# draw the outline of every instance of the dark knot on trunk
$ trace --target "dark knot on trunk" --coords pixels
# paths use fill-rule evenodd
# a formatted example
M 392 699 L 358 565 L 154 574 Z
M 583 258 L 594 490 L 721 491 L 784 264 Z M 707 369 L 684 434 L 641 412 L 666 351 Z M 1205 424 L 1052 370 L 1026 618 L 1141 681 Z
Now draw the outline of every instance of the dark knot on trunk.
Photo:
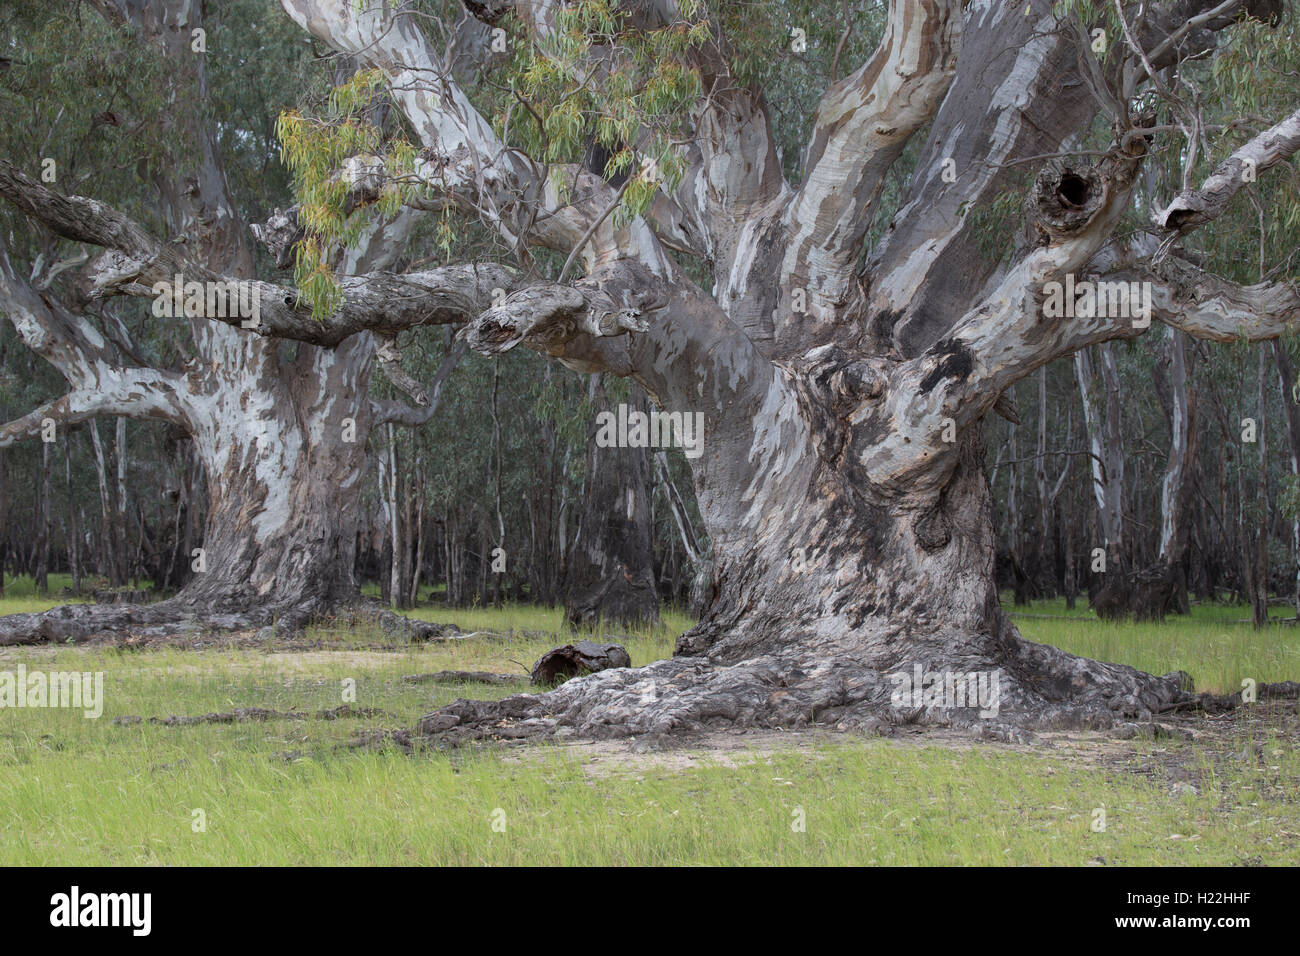
M 1029 198 L 1031 218 L 1039 234 L 1050 241 L 1074 235 L 1083 230 L 1103 207 L 1106 191 L 1102 176 L 1092 165 L 1071 160 L 1055 160 L 1044 167 L 1037 176 Z

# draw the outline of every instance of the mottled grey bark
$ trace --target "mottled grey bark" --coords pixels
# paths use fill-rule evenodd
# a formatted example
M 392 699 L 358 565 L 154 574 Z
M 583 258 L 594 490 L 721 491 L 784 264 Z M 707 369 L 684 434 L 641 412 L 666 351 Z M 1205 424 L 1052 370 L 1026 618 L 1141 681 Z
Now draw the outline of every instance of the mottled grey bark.
M 224 323 L 201 317 L 189 319 L 194 358 L 182 373 L 125 366 L 85 320 L 38 296 L 0 250 L 0 293 L 20 334 L 69 379 L 72 393 L 0 431 L 5 443 L 30 435 L 42 416 L 69 423 L 104 414 L 148 418 L 177 424 L 191 436 L 206 477 L 209 498 L 202 547 L 182 556 L 196 571 L 177 598 L 138 611 L 80 608 L 0 619 L 0 643 L 82 638 L 128 621 L 143 627 L 195 626 L 207 621 L 291 629 L 360 597 L 353 575 L 356 519 L 367 437 L 377 414 L 396 415 L 399 410 L 376 408 L 366 397 L 376 349 L 369 334 L 354 335 L 334 348 L 303 345 L 292 358 L 282 353 L 276 341 L 241 329 L 238 317 Z M 177 148 L 173 164 L 150 173 L 170 234 L 188 237 L 183 253 L 193 270 L 242 279 L 253 273 L 244 224 L 234 207 L 204 103 L 207 89 L 202 57 L 191 55 L 191 31 L 202 26 L 202 5 L 195 0 L 149 0 L 137 3 L 98 2 L 106 16 L 143 33 L 168 57 L 176 96 L 196 99 L 194 106 L 167 114 Z M 338 267 L 345 273 L 386 267 L 400 253 L 405 227 L 380 223 Z M 115 583 L 125 582 L 125 455 L 119 416 L 117 506 L 113 514 Z M 167 258 L 167 245 L 148 239 L 149 248 Z M 116 279 L 125 282 L 118 255 Z
M 1122 618 L 1128 614 L 1133 585 L 1128 549 L 1125 539 L 1124 490 L 1125 458 L 1121 425 L 1120 387 L 1116 357 L 1107 343 L 1075 354 L 1075 367 L 1082 398 L 1088 440 L 1092 487 L 1103 555 L 1093 553 L 1090 565 L 1090 600 L 1099 615 L 1105 618 Z

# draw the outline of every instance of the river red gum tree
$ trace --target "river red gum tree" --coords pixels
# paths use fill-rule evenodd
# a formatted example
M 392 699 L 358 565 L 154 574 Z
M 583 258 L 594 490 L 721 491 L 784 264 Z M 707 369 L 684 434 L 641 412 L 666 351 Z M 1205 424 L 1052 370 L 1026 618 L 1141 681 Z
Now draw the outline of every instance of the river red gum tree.
M 39 436 L 43 421 L 52 420 L 57 428 L 105 415 L 169 422 L 189 434 L 204 468 L 209 501 L 201 556 L 183 556 L 200 570 L 176 598 L 145 607 L 73 605 L 44 614 L 0 617 L 0 643 L 79 640 L 99 632 L 174 633 L 178 627 L 295 627 L 359 600 L 353 571 L 368 434 L 377 422 L 427 422 L 431 409 L 370 401 L 367 388 L 376 362 L 376 340 L 367 332 L 321 348 L 305 342 L 286 352 L 274 338 L 250 334 L 240 326 L 179 315 L 173 320 L 189 325 L 190 361 L 181 369 L 142 367 L 99 333 L 91 319 L 60 299 L 43 274 L 31 277 L 14 262 L 0 237 L 0 306 L 28 346 L 54 365 L 69 383 L 69 393 L 0 429 L 0 445 Z M 205 28 L 200 0 L 97 0 L 92 6 L 110 23 L 132 29 L 168 62 L 170 110 L 163 115 L 167 141 L 175 144 L 170 163 L 146 173 L 170 236 L 184 238 L 187 264 L 230 279 L 245 280 L 254 274 L 246 227 L 232 199 L 208 109 L 204 57 L 193 50 L 195 32 Z M 395 219 L 377 222 L 335 266 L 344 273 L 386 268 L 401 254 L 413 215 L 405 211 Z M 380 614 L 390 625 L 421 630 L 420 624 Z M 145 235 L 134 223 L 125 235 Z
M 1010 386 L 1043 365 L 1091 345 L 1144 333 L 1127 317 L 1046 318 L 1041 307 L 1047 284 L 1064 278 L 1151 282 L 1154 318 L 1197 337 L 1273 338 L 1300 319 L 1300 297 L 1288 284 L 1237 287 L 1173 255 L 1151 256 L 1113 238 L 1148 150 L 1168 132 L 1131 115 L 1129 107 L 1154 74 L 1206 49 L 1235 21 L 1210 2 L 1151 4 L 1125 12 L 1125 39 L 1105 65 L 1091 56 L 1082 25 L 1056 17 L 1049 0 L 893 0 L 877 51 L 821 98 L 799 183 L 784 177 L 762 95 L 733 77 L 723 35 L 685 54 L 706 92 L 690 114 L 685 174 L 642 218 L 609 217 L 616 188 L 582 169 L 561 170 L 575 190 L 562 196 L 534 159 L 504 145 L 452 76 L 417 18 L 387 4 L 329 0 L 282 0 L 288 14 L 320 41 L 381 72 L 423 147 L 416 171 L 458 205 L 475 210 L 511 242 L 579 253 L 585 276 L 566 284 L 532 279 L 500 264 L 465 264 L 401 276 L 378 273 L 342 277 L 342 304 L 315 322 L 290 291 L 265 285 L 260 334 L 338 350 L 364 331 L 383 337 L 416 324 L 456 322 L 473 349 L 492 355 L 522 343 L 579 370 L 633 377 L 662 409 L 704 414 L 704 453 L 690 465 L 713 552 L 714 600 L 668 661 L 578 678 L 547 694 L 454 703 L 421 721 L 422 733 L 462 738 L 577 732 L 588 735 L 662 734 L 718 727 L 820 724 L 867 729 L 902 723 L 969 725 L 1003 735 L 1034 727 L 1105 726 L 1166 711 L 1186 698 L 1179 679 L 1085 659 L 1023 640 L 1000 607 L 995 585 L 992 510 L 977 426 Z M 222 277 L 90 200 L 58 196 L 10 167 L 0 166 L 0 194 L 59 233 L 107 248 L 90 272 L 102 294 L 132 294 L 179 270 L 199 280 Z M 1300 113 L 1251 139 L 1204 186 L 1174 198 L 1151 229 L 1181 235 L 1213 219 L 1241 186 L 1228 167 L 1248 158 L 1261 173 L 1300 148 Z M 981 717 L 977 707 L 893 706 L 894 674 L 924 671 L 1000 674 L 997 715 Z M 1038 171 L 1026 205 L 1027 237 L 1002 267 L 980 255 L 974 209 L 1000 195 L 1027 164 Z M 913 136 L 927 129 L 903 204 L 874 248 L 864 248 L 889 173 Z M 513 15 L 538 37 L 555 30 L 556 3 L 468 4 L 489 24 Z M 1105 155 L 1073 160 L 1061 151 L 1102 113 L 1114 137 Z M 623 4 L 645 28 L 671 23 L 681 14 L 673 0 Z M 382 157 L 360 157 L 342 171 L 362 194 L 387 174 Z M 713 265 L 714 289 L 699 289 L 667 250 L 704 257 Z M 1251 13 L 1273 15 L 1279 3 L 1244 4 Z

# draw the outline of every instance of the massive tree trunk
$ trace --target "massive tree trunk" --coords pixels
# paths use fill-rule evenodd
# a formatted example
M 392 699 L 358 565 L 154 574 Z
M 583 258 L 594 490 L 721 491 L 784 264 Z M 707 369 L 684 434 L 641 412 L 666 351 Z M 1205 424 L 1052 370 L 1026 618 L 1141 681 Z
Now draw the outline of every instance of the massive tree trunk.
M 0 288 L 19 333 L 84 392 L 92 390 L 111 407 L 96 409 L 179 424 L 192 438 L 209 490 L 203 542 L 185 556 L 195 573 L 177 597 L 144 608 L 73 606 L 42 614 L 0 618 L 0 643 L 82 639 L 99 632 L 128 628 L 155 633 L 210 625 L 294 629 L 360 600 L 354 572 L 360 488 L 369 434 L 376 420 L 424 422 L 432 410 L 373 402 L 367 397 L 377 346 L 366 331 L 331 349 L 298 342 L 290 348 L 241 326 L 241 318 L 225 324 L 204 316 L 189 317 L 194 356 L 181 373 L 118 366 L 105 354 L 106 344 L 84 320 L 41 298 L 11 265 L 0 246 Z M 177 96 L 196 96 L 196 106 L 170 114 L 178 149 L 174 163 L 152 177 L 172 234 L 187 237 L 194 264 L 240 280 L 253 274 L 243 221 L 234 207 L 207 111 L 203 58 L 191 53 L 192 31 L 204 24 L 198 0 L 153 0 L 139 5 L 103 0 L 100 9 L 157 42 L 171 63 Z M 387 268 L 401 253 L 412 223 L 405 211 L 393 221 L 379 221 L 335 264 L 341 273 Z M 125 421 L 117 418 L 117 508 L 112 515 L 114 583 L 126 583 L 127 559 Z M 416 634 L 433 634 L 438 628 L 385 616 L 381 620 Z M 75 400 L 54 410 L 70 422 L 86 415 Z M 100 494 L 107 506 L 102 453 L 93 430 L 100 470 Z M 57 333 L 38 343 L 36 328 Z M 20 428 L 4 436 L 10 442 L 27 431 Z
M 1147 717 L 1172 705 L 1181 693 L 1177 676 L 1157 679 L 1124 666 L 1101 664 L 1022 640 L 999 605 L 993 574 L 995 538 L 991 521 L 992 504 L 975 435 L 963 439 L 949 479 L 941 487 L 886 497 L 867 493 L 818 455 L 811 429 L 795 415 L 783 418 L 778 439 L 758 450 L 760 468 L 744 467 L 725 436 L 698 486 L 708 529 L 714 541 L 718 595 L 699 624 L 679 639 L 674 658 L 639 669 L 612 672 L 570 682 L 544 697 L 514 697 L 502 702 L 459 701 L 423 720 L 422 731 L 456 737 L 496 736 L 492 724 L 505 719 L 521 733 L 574 732 L 594 736 L 651 735 L 701 731 L 713 727 L 829 725 L 841 729 L 880 731 L 912 723 L 940 723 L 1016 740 L 1022 727 L 1110 726 L 1115 719 Z M 899 703 L 898 691 L 917 674 L 938 675 L 939 686 L 977 674 L 999 682 L 993 708 L 950 707 L 920 693 Z M 755 490 L 743 503 L 728 492 L 739 483 Z M 819 411 L 812 427 L 827 427 L 827 411 Z
M 199 554 L 190 556 L 196 574 L 179 598 L 195 608 L 235 612 L 263 606 L 268 612 L 299 614 L 328 611 L 337 603 L 357 598 L 354 577 L 357 514 L 366 458 L 365 440 L 371 421 L 365 398 L 369 371 L 370 343 L 357 340 L 352 347 L 329 352 L 304 347 L 293 361 L 284 363 L 274 354 L 253 355 L 233 367 L 229 389 L 211 394 L 204 418 L 195 422 L 194 441 L 205 472 L 209 494 L 206 530 Z
M 567 255 L 560 279 L 549 283 L 488 262 L 409 274 L 343 274 L 339 307 L 316 318 L 288 290 L 267 283 L 258 335 L 334 350 L 370 329 L 393 351 L 397 331 L 433 321 L 464 323 L 463 340 L 488 355 L 523 344 L 580 370 L 632 377 L 659 408 L 701 428 L 703 441 L 687 454 L 713 556 L 713 597 L 700 623 L 680 638 L 672 660 L 580 677 L 547 694 L 453 703 L 421 721 L 420 733 L 465 738 L 538 734 L 647 735 L 730 726 L 790 727 L 818 723 L 865 730 L 917 724 L 974 727 L 989 735 L 1149 718 L 1189 701 L 1180 675 L 1154 676 L 1022 640 L 997 603 L 991 499 L 979 447 L 979 424 L 1010 388 L 1048 362 L 1145 329 L 1127 310 L 1049 311 L 1045 301 L 1082 276 L 1152 282 L 1155 318 L 1204 338 L 1275 337 L 1300 317 L 1300 294 L 1283 284 L 1239 288 L 1176 257 L 1146 258 L 1113 242 L 1149 144 L 1161 132 L 1129 113 L 1151 72 L 1203 51 L 1232 19 L 1206 16 L 1195 33 L 1163 45 L 1162 36 L 1205 2 L 1160 6 L 1129 41 L 1151 49 L 1118 55 L 1111 75 L 1089 56 L 1082 24 L 1061 21 L 1051 1 L 891 0 L 889 25 L 874 56 L 824 95 L 797 185 L 785 180 L 761 95 L 731 74 L 723 37 L 684 52 L 703 89 L 680 183 L 664 186 L 645 216 L 611 216 L 621 196 L 612 185 L 576 166 L 555 169 L 569 186 L 560 196 L 535 163 L 506 146 L 464 93 L 416 18 L 402 7 L 337 0 L 281 0 L 301 27 L 384 76 L 420 147 L 399 174 L 490 223 L 511 248 L 532 244 Z M 154 240 L 112 208 L 52 192 L 0 162 L 0 194 L 59 234 L 109 248 L 90 276 L 100 294 L 131 294 L 177 269 L 210 278 L 203 264 Z M 971 211 L 1002 193 L 1027 162 L 1042 164 L 1026 198 L 1027 228 L 1004 266 L 981 254 Z M 921 128 L 930 130 L 902 206 L 875 249 L 864 249 L 891 169 Z M 1091 122 L 1099 104 L 1110 106 L 1115 140 L 1099 159 L 1042 159 Z M 339 170 L 349 193 L 375 198 L 386 160 L 369 155 Z M 1286 127 L 1258 136 L 1250 160 L 1262 171 L 1299 149 Z M 553 5 L 517 3 L 513 13 L 536 35 L 564 29 Z M 668 253 L 668 246 L 712 262 L 713 294 L 702 291 Z M 652 0 L 632 5 L 640 26 L 673 25 L 676 5 Z M 573 84 L 599 82 L 602 61 L 593 59 Z M 1216 181 L 1212 197 L 1220 207 L 1236 188 Z M 564 283 L 569 264 L 582 263 L 583 279 Z M 269 237 L 288 252 L 293 229 Z M 1196 226 L 1173 216 L 1171 232 Z M 274 578 L 267 593 L 295 586 Z
M 598 375 L 593 378 L 589 394 L 595 414 L 590 428 L 582 512 L 576 539 L 568 554 L 565 588 L 565 618 L 571 629 L 596 627 L 602 620 L 622 629 L 655 623 L 659 616 L 659 600 L 654 578 L 651 543 L 650 492 L 651 450 L 647 447 L 602 447 L 600 437 L 608 432 L 601 418 L 616 412 Z M 644 393 L 636 387 L 627 411 L 647 415 L 650 409 Z

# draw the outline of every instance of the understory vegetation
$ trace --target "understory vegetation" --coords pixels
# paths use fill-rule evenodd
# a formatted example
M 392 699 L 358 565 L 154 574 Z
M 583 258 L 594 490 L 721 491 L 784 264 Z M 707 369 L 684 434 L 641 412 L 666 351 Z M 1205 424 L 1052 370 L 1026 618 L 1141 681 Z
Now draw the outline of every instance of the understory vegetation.
M 526 668 L 547 649 L 570 639 L 559 609 L 514 604 L 501 609 L 416 609 L 417 617 L 455 623 L 473 638 L 437 644 L 401 644 L 378 633 L 317 628 L 292 647 L 225 644 L 150 647 L 82 646 L 0 649 L 0 669 L 104 672 L 104 711 L 97 721 L 69 709 L 7 709 L 0 727 L 0 864 L 643 864 L 670 863 L 1104 865 L 1300 863 L 1300 763 L 1293 718 L 1271 725 L 1230 716 L 1209 740 L 1063 738 L 1033 749 L 971 743 L 968 737 L 874 738 L 779 732 L 725 738 L 666 750 L 586 743 L 417 752 L 352 745 L 365 732 L 410 728 L 422 715 L 461 696 L 493 698 L 527 690 Z M 1241 606 L 1199 606 L 1162 624 L 1111 624 L 1051 602 L 1037 602 L 1016 619 L 1028 638 L 1154 671 L 1188 670 L 1200 689 L 1232 691 L 1245 676 L 1268 682 L 1300 673 L 1300 639 L 1292 627 L 1253 631 Z M 667 656 L 688 619 L 665 608 L 661 626 L 619 636 L 637 666 Z M 404 678 L 448 669 L 518 674 L 515 685 L 432 684 Z M 149 719 L 227 713 L 259 707 L 281 716 L 176 726 Z M 17 579 L 2 609 L 41 609 Z M 355 681 L 355 700 L 342 712 L 344 681 Z M 1098 809 L 1105 812 L 1105 831 L 1094 830 Z

